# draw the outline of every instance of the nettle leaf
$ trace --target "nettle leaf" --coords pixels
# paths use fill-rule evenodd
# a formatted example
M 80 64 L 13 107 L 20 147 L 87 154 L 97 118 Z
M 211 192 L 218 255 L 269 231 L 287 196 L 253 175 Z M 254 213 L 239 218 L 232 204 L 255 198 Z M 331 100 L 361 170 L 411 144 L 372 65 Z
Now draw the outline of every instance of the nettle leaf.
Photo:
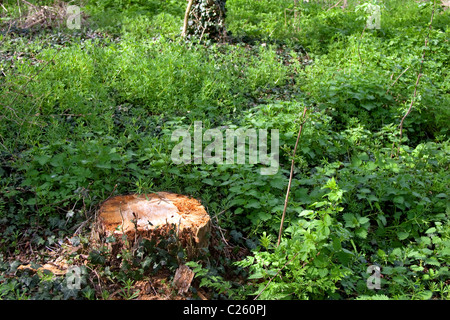
M 304 211 L 300 212 L 299 217 L 311 215 L 315 212 L 312 210 L 302 210 Z
M 424 290 L 424 291 L 419 292 L 417 295 L 418 298 L 423 300 L 427 300 L 431 299 L 432 295 L 432 291 L 428 290 Z
M 329 227 L 324 225 L 323 222 L 321 222 L 318 227 L 317 230 L 318 235 L 322 236 L 324 238 L 328 237 L 330 234 L 330 229 Z
M 408 232 L 399 231 L 398 233 L 397 231 L 397 236 L 399 240 L 406 240 L 404 239 L 408 238 L 409 234 Z
M 242 233 L 235 230 L 233 230 L 230 232 L 230 236 L 234 239 L 233 240 L 237 242 L 241 239 L 242 239 L 243 234 Z
M 253 208 L 257 209 L 261 208 L 261 205 L 259 201 L 255 199 L 253 199 L 249 201 L 248 202 L 245 206 L 245 208 Z
M 383 226 L 386 226 L 387 225 L 387 221 L 385 216 L 380 214 L 379 216 L 378 214 L 378 218 L 380 222 L 381 222 Z
M 229 205 L 232 206 L 239 206 L 244 205 L 246 201 L 245 200 L 244 198 L 236 198 L 231 201 L 230 201 Z
M 259 271 L 249 276 L 248 279 L 259 279 L 264 277 L 263 273 Z
M 394 197 L 393 201 L 395 202 L 393 203 L 401 204 L 405 203 L 403 202 L 405 201 L 403 196 L 397 196 L 395 197 Z
M 434 227 L 432 227 L 425 231 L 426 234 L 431 234 L 436 232 L 436 228 Z
M 428 246 L 429 245 L 431 244 L 431 239 L 429 237 L 425 237 L 423 235 L 420 239 L 420 242 Z
M 357 236 L 364 239 L 367 238 L 368 232 L 368 230 L 364 228 L 360 228 L 356 230 L 355 233 Z
M 368 111 L 372 110 L 372 109 L 376 108 L 376 104 L 369 102 L 365 102 L 367 103 L 361 103 L 361 106 Z
M 51 158 L 50 156 L 46 155 L 41 155 L 39 156 L 35 156 L 35 160 L 39 162 L 38 163 L 42 166 L 49 162 L 49 161 Z
M 241 185 L 237 185 L 235 186 L 234 186 L 230 188 L 229 189 L 230 192 L 235 193 L 242 193 L 243 189 Z
M 358 218 L 359 223 L 362 225 L 363 225 L 369 222 L 370 219 L 366 217 L 362 217 Z
M 207 178 L 205 179 L 203 179 L 202 182 L 209 185 L 213 186 L 214 184 L 214 180 Z
M 332 223 L 332 219 L 330 215 L 329 214 L 325 214 L 323 218 L 323 222 L 325 226 L 330 226 Z
M 343 216 L 344 220 L 346 223 L 346 227 L 349 227 L 354 228 L 358 225 L 358 221 L 354 214 L 349 213 L 345 213 Z
M 257 216 L 260 220 L 265 221 L 269 220 L 272 216 L 270 213 L 264 212 L 258 212 Z
M 270 181 L 270 185 L 275 188 L 282 190 L 286 188 L 287 188 L 287 183 L 286 179 L 280 178 L 276 178 Z

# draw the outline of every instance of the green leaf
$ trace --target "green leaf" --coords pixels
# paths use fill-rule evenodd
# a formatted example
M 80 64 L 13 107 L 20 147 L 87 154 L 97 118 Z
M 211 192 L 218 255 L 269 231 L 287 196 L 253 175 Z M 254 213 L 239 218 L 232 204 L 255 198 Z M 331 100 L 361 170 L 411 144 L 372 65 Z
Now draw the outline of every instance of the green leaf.
M 242 191 L 242 186 L 238 185 L 236 186 L 234 186 L 230 188 L 229 187 L 229 191 L 233 193 L 241 193 Z
M 285 179 L 279 178 L 277 178 L 270 181 L 270 185 L 274 188 L 282 190 L 286 188 L 287 188 L 287 181 Z
M 395 203 L 402 204 L 404 203 L 404 197 L 402 196 L 395 196 L 393 200 Z
M 325 186 L 321 188 L 323 189 L 328 188 L 332 190 L 335 190 L 337 188 L 337 184 L 334 178 L 334 177 L 330 179 L 329 179 L 325 185 Z
M 386 226 L 387 222 L 386 217 L 380 214 L 378 217 L 378 218 L 383 226 Z
M 408 238 L 409 234 L 410 233 L 406 232 L 399 231 L 398 233 L 397 231 L 397 236 L 399 240 L 406 240 L 404 239 Z
M 321 269 L 318 269 L 319 276 L 322 278 L 323 278 L 328 275 L 328 269 L 324 268 L 319 268 Z
M 358 220 L 361 225 L 368 223 L 370 220 L 369 218 L 365 217 L 360 217 Z
M 334 236 L 332 236 L 332 244 L 334 251 L 338 252 L 339 251 L 342 249 L 342 245 L 340 239 L 338 237 Z
M 377 254 L 380 258 L 384 259 L 386 256 L 386 254 L 383 250 L 379 249 L 377 250 Z
M 376 106 L 375 104 L 368 102 L 366 103 L 361 103 L 361 106 L 365 109 L 369 111 L 375 108 Z
M 357 226 L 358 221 L 355 216 L 355 215 L 350 213 L 347 213 L 343 214 L 344 221 L 346 222 L 346 227 L 350 227 L 353 228 Z
M 50 156 L 46 155 L 43 155 L 39 156 L 35 156 L 35 161 L 36 159 L 41 166 L 42 166 L 46 164 L 51 158 Z
M 259 200 L 253 199 L 249 201 L 245 206 L 245 208 L 253 208 L 257 209 L 261 208 L 261 204 L 260 204 Z
M 310 215 L 311 215 L 315 212 L 312 210 L 303 210 L 299 215 L 299 217 Z
M 332 224 L 332 220 L 329 214 L 325 214 L 323 218 L 323 222 L 325 226 L 330 226 Z
M 263 273 L 259 271 L 249 276 L 248 279 L 259 279 L 264 277 L 264 275 L 262 274 Z
M 110 163 L 99 163 L 95 165 L 95 167 L 103 169 L 111 169 L 112 167 Z
M 229 204 L 231 206 L 239 206 L 244 205 L 246 201 L 244 200 L 246 199 L 240 198 L 236 198 L 232 200 L 231 200 Z
M 367 163 L 366 166 L 367 170 L 372 171 L 376 169 L 377 168 L 377 164 L 374 162 L 371 161 Z
M 364 239 L 368 237 L 367 236 L 368 233 L 367 229 L 363 228 L 360 228 L 356 230 L 355 233 L 357 236 Z
M 436 228 L 435 227 L 431 227 L 433 228 L 430 228 L 426 231 L 424 232 L 427 234 L 435 233 L 436 232 Z
M 330 232 L 330 228 L 326 226 L 322 223 L 321 222 L 317 230 L 317 233 L 324 238 L 327 238 L 329 236 Z
M 432 291 L 428 290 L 424 290 L 424 291 L 419 292 L 417 295 L 418 298 L 422 300 L 427 300 L 431 299 L 432 295 Z
M 209 185 L 213 186 L 214 185 L 214 181 L 212 179 L 206 178 L 207 179 L 203 179 L 202 182 Z

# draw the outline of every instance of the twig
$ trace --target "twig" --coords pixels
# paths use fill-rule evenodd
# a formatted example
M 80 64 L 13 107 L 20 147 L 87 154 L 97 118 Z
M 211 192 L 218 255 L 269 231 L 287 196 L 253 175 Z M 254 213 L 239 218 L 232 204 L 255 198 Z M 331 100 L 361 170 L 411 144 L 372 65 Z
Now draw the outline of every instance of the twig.
M 27 1 L 23 0 L 20 0 L 30 6 L 34 7 L 32 8 L 38 8 L 36 6 Z
M 427 36 L 425 40 L 425 45 L 422 54 L 421 62 L 417 79 L 415 84 L 413 97 L 411 101 L 411 103 L 406 113 L 402 118 L 399 126 L 400 130 L 400 138 L 398 144 L 397 153 L 397 157 L 400 151 L 401 141 L 402 137 L 404 120 L 405 120 L 412 110 L 412 107 L 417 93 L 417 89 L 420 79 L 422 75 L 422 71 L 424 63 L 425 53 L 427 48 L 431 30 L 432 28 L 432 24 L 435 12 L 436 2 L 436 0 L 434 0 L 432 13 L 429 25 L 429 28 Z M 393 146 L 394 148 L 395 142 L 395 141 L 394 141 Z M 393 153 L 392 152 L 391 157 L 393 157 Z
M 30 28 L 35 25 L 44 21 L 45 21 L 46 17 L 44 17 L 30 24 L 25 26 L 26 29 Z
M 227 246 L 229 246 L 229 244 L 226 240 L 219 225 L 219 221 L 217 215 L 215 215 L 216 220 L 218 225 L 217 227 L 222 237 L 222 239 Z
M 358 43 L 357 50 L 358 48 L 358 54 L 362 67 L 364 67 L 364 65 L 363 61 L 361 57 L 360 50 L 360 44 L 365 31 L 367 27 L 367 23 L 364 28 Z
M 22 19 L 21 6 L 20 8 L 19 0 L 17 0 L 17 4 L 19 12 L 19 21 L 23 20 Z
M 413 104 L 416 96 L 417 91 L 417 87 L 419 83 L 420 78 L 422 75 L 423 74 L 419 73 L 415 84 L 414 93 L 411 103 L 406 113 L 402 118 L 399 126 L 400 130 L 400 135 L 399 144 L 397 150 L 397 155 L 398 155 L 400 148 L 403 130 L 403 124 L 405 119 L 410 113 L 412 109 Z M 394 143 L 395 145 L 395 142 Z
M 339 0 L 336 4 L 330 7 L 327 11 L 327 12 L 333 8 L 339 5 L 339 3 L 343 0 Z
M 410 67 L 407 67 L 396 79 L 390 86 L 391 87 L 387 90 L 386 94 L 389 93 L 390 89 L 399 79 Z
M 282 234 L 284 221 L 286 212 L 289 195 L 292 181 L 294 168 L 295 164 L 295 156 L 299 141 L 302 131 L 303 125 L 305 122 L 305 117 L 307 109 L 307 106 L 305 106 L 303 111 L 302 120 L 303 121 L 300 126 L 299 131 L 294 149 L 293 155 L 292 157 L 290 174 L 287 192 L 286 191 L 286 195 L 283 212 L 280 224 L 279 234 L 278 238 L 277 247 L 278 247 L 281 241 L 281 236 Z
M 203 30 L 200 37 L 199 41 L 200 43 L 202 39 L 205 32 L 207 28 L 206 26 L 203 26 Z M 208 18 L 208 22 L 211 22 L 211 18 Z
M 183 30 L 181 35 L 184 37 L 186 36 L 187 29 L 189 16 L 190 11 L 194 0 L 189 0 L 189 2 L 187 6 L 184 19 Z

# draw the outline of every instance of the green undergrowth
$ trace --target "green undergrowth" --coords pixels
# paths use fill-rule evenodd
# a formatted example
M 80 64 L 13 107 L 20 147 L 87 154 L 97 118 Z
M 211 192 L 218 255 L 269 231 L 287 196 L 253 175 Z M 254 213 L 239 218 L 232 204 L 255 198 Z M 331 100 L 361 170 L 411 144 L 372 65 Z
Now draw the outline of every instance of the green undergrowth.
M 185 6 L 183 1 L 86 1 L 87 23 L 79 30 L 11 27 L 10 22 L 19 13 L 13 2 L 4 2 L 11 15 L 2 14 L 0 38 L 0 254 L 0 299 L 138 299 L 143 292 L 138 283 L 153 279 L 153 295 L 169 299 L 178 296 L 170 284 L 177 266 L 187 264 L 196 274 L 187 296 L 196 299 L 202 294 L 215 299 L 449 299 L 449 157 L 449 12 L 436 7 L 431 31 L 429 25 L 433 6 L 415 1 L 385 1 L 381 9 L 381 29 L 364 29 L 366 17 L 362 6 L 353 0 L 345 10 L 300 2 L 294 9 L 294 1 L 227 1 L 230 43 L 186 42 L 179 37 Z M 173 235 L 161 243 L 139 242 L 132 250 L 110 251 L 116 239 L 108 238 L 105 246 L 91 247 L 88 228 L 100 203 L 112 195 L 169 191 L 199 198 L 213 220 L 209 247 L 198 259 L 189 259 Z M 175 164 L 171 157 L 176 143 L 171 134 L 181 127 L 194 136 L 194 121 L 201 121 L 203 130 L 217 128 L 225 135 L 226 129 L 269 129 L 279 129 L 279 169 L 274 175 L 261 175 L 264 164 Z M 69 265 L 82 266 L 78 290 L 68 290 L 68 278 L 45 271 L 32 272 L 19 266 L 30 262 L 37 267 L 53 257 L 50 252 L 61 253 Z M 294 159 L 294 170 L 280 245 L 277 241 L 299 125 L 304 124 Z M 369 266 L 380 267 L 380 289 L 369 289 Z M 398 126 L 412 104 L 404 123 L 401 137 Z M 74 246 L 79 249 L 69 254 L 62 252 Z M 306 105 L 306 119 L 301 116 Z

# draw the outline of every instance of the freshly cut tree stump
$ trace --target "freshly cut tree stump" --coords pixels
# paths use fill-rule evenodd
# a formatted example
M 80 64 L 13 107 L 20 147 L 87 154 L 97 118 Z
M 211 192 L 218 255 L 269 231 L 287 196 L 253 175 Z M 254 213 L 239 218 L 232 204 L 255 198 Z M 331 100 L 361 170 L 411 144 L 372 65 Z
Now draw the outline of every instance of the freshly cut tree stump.
M 98 213 L 97 223 L 99 236 L 104 237 L 126 235 L 128 240 L 132 242 L 139 237 L 147 239 L 157 239 L 168 234 L 170 228 L 175 229 L 179 240 L 183 246 L 197 249 L 207 247 L 209 242 L 208 237 L 210 230 L 210 218 L 205 209 L 198 200 L 181 195 L 165 192 L 159 192 L 150 194 L 136 195 L 137 194 L 116 196 L 105 201 L 101 206 Z

